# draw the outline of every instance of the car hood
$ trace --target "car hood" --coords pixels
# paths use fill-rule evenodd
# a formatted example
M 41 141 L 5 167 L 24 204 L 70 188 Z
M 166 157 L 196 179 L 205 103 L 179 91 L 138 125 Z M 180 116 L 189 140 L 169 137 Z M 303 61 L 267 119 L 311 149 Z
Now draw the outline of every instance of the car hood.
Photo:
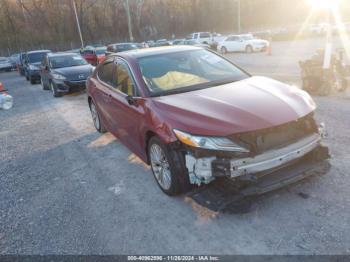
M 315 110 L 315 105 L 311 97 L 304 91 L 299 89 L 265 77 L 251 77 L 241 81 L 215 87 L 173 95 L 152 98 L 159 114 L 165 122 L 169 123 L 170 128 L 175 128 L 193 134 L 201 135 L 224 136 L 232 134 L 262 129 L 279 125 L 296 120 L 306 115 Z
M 88 65 L 75 66 L 71 67 L 58 68 L 53 70 L 52 72 L 55 73 L 65 76 L 68 80 L 85 80 L 89 77 L 92 72 L 93 68 L 92 66 L 88 64 Z

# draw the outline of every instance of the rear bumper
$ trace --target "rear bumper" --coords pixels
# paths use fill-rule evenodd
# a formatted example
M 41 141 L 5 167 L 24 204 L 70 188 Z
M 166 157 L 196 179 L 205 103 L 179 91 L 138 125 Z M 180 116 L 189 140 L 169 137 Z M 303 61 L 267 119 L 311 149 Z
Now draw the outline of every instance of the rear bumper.
M 28 70 L 28 75 L 31 79 L 36 80 L 40 80 L 41 78 L 40 71 L 38 71 Z

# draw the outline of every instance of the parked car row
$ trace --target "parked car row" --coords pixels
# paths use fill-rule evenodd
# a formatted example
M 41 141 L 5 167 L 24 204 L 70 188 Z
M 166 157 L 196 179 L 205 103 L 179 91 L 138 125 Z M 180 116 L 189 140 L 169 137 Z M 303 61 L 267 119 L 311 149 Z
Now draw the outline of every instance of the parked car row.
M 198 32 L 190 34 L 185 38 L 183 39 L 178 39 L 170 40 L 162 39 L 155 42 L 153 41 L 147 43 L 151 46 L 159 46 L 182 45 L 189 45 L 213 49 L 225 54 L 229 52 L 244 52 L 248 53 L 257 52 L 261 52 L 266 51 L 270 44 L 268 40 L 259 39 L 255 37 L 251 34 L 233 35 L 223 36 L 219 34 L 214 34 L 207 32 Z
M 52 52 L 49 50 L 36 50 L 34 51 L 30 51 L 20 55 L 20 59 L 18 70 L 19 70 L 19 74 L 25 76 L 26 80 L 30 81 L 31 84 L 35 84 L 39 82 L 44 90 L 51 90 L 54 97 L 59 97 L 67 93 L 84 89 L 87 79 L 91 74 L 95 67 L 88 63 L 86 59 L 78 52 Z

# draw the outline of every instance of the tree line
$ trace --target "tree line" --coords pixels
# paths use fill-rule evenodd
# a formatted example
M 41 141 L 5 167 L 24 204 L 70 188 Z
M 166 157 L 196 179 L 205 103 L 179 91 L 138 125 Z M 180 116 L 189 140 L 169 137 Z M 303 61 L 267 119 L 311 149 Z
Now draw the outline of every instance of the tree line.
M 14 52 L 40 48 L 46 48 L 54 50 L 61 50 L 79 48 L 80 43 L 73 6 L 73 0 L 0 0 L 0 52 Z M 144 41 L 154 39 L 175 37 L 180 38 L 191 32 L 198 31 L 225 32 L 238 32 L 238 0 L 129 0 L 129 5 L 132 33 L 135 41 Z M 126 41 L 130 41 L 129 37 L 126 7 L 127 0 L 75 0 L 79 20 L 83 37 L 85 44 L 94 44 L 98 43 L 105 44 Z M 301 23 L 305 20 L 309 11 L 304 0 L 240 0 L 241 27 L 243 31 L 252 30 L 262 30 L 268 28 Z

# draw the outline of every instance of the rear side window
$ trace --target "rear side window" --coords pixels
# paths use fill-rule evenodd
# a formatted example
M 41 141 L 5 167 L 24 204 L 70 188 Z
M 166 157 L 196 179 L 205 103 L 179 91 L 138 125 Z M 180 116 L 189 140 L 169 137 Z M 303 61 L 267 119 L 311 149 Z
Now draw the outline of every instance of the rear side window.
M 99 79 L 109 85 L 112 85 L 113 87 L 113 77 L 114 65 L 113 61 L 107 61 L 99 68 L 98 75 Z

